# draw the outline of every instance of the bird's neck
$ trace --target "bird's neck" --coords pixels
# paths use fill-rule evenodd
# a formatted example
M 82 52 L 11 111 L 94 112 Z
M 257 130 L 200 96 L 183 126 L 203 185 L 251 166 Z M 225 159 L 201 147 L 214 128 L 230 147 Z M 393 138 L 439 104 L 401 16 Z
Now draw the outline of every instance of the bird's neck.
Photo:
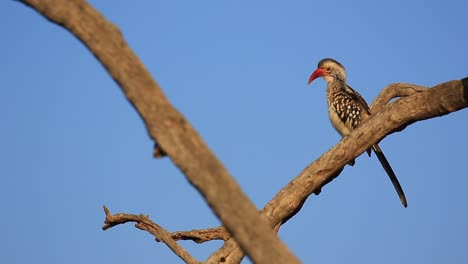
M 333 78 L 329 80 L 326 81 L 328 82 L 327 89 L 327 93 L 334 93 L 346 91 L 347 85 L 345 81 L 339 79 Z

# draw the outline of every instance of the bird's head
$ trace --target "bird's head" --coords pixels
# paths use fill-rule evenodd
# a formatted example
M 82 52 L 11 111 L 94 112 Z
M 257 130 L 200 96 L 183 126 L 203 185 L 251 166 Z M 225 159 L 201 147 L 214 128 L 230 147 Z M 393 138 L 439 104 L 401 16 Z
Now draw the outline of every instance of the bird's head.
M 323 77 L 327 82 L 332 82 L 335 80 L 337 80 L 345 82 L 346 80 L 346 75 L 344 67 L 337 61 L 333 59 L 329 58 L 325 58 L 320 61 L 316 70 L 313 72 L 308 81 L 308 85 L 309 84 L 314 80 L 319 77 Z

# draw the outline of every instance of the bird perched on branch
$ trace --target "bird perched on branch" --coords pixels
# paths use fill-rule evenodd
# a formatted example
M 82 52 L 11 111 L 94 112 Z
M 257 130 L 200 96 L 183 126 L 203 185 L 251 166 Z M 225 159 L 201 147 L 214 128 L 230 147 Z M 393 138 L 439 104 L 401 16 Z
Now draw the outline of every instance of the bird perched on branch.
M 322 77 L 327 83 L 327 97 L 329 117 L 333 126 L 342 137 L 346 136 L 371 114 L 369 106 L 359 93 L 346 84 L 346 74 L 345 69 L 338 61 L 328 58 L 321 60 L 318 64 L 318 68 L 313 72 L 308 81 L 309 84 L 318 77 Z M 377 143 L 370 147 L 375 153 L 394 186 L 404 207 L 408 207 L 405 195 L 401 186 L 391 166 Z M 355 163 L 351 160 L 350 165 Z M 369 157 L 371 152 L 368 150 Z

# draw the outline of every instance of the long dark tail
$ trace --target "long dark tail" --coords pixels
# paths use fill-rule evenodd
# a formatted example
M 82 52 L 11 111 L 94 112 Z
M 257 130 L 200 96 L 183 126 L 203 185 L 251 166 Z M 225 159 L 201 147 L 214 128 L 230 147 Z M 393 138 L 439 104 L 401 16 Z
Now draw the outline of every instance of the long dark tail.
M 381 164 L 385 170 L 391 181 L 396 191 L 397 192 L 402 203 L 405 208 L 407 207 L 407 201 L 403 190 L 394 172 L 384 154 L 380 148 L 377 144 L 376 144 L 371 147 L 374 151 Z

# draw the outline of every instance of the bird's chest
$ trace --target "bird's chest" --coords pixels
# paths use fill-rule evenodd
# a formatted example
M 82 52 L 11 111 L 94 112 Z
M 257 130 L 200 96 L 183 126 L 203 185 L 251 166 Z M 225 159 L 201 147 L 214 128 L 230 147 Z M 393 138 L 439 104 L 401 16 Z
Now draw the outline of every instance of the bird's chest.
M 328 111 L 330 120 L 332 125 L 339 134 L 343 137 L 349 134 L 351 130 L 347 127 L 334 107 L 329 104 Z
M 353 98 L 352 98 L 345 93 L 332 93 L 327 95 L 328 107 L 328 111 L 331 122 L 333 126 L 341 136 L 345 136 L 349 134 L 354 128 L 358 126 L 361 120 L 361 114 L 362 110 Z

